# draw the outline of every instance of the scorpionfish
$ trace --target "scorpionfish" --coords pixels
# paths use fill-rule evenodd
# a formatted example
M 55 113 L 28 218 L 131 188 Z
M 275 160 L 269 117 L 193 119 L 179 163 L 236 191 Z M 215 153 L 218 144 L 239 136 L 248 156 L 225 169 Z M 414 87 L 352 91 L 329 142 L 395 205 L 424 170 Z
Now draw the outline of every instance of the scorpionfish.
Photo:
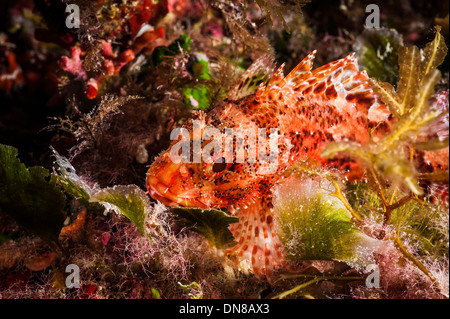
M 273 186 L 284 181 L 283 172 L 301 159 L 313 158 L 322 165 L 341 170 L 349 180 L 362 175 L 356 163 L 347 158 L 327 159 L 320 157 L 325 143 L 351 140 L 364 145 L 377 136 L 376 131 L 382 133 L 389 130 L 391 115 L 387 107 L 369 85 L 366 71 L 360 72 L 354 52 L 346 57 L 313 70 L 314 51 L 301 61 L 287 76 L 283 75 L 284 63 L 275 73 L 271 62 L 266 56 L 256 60 L 240 78 L 236 85 L 222 102 L 207 114 L 200 113 L 197 120 L 202 124 L 196 127 L 190 119 L 184 128 L 188 130 L 192 140 L 199 136 L 208 127 L 213 127 L 223 132 L 228 128 L 235 128 L 253 130 L 260 128 L 276 128 L 278 133 L 278 162 L 275 170 L 261 174 L 261 161 L 236 161 L 236 156 L 232 155 L 232 161 L 225 161 L 225 149 L 208 160 L 195 163 L 189 162 L 175 162 L 171 160 L 170 150 L 180 139 L 173 140 L 168 150 L 161 153 L 148 170 L 146 184 L 150 196 L 166 205 L 174 207 L 227 208 L 240 222 L 231 225 L 230 230 L 236 239 L 236 245 L 224 252 L 234 257 L 241 268 L 247 267 L 261 278 L 270 279 L 276 268 L 289 267 L 283 256 L 283 248 L 274 230 L 272 195 Z M 251 142 L 233 140 L 233 148 L 248 150 Z M 263 73 L 273 75 L 257 87 L 254 80 L 256 75 Z M 209 141 L 201 139 L 202 146 Z M 190 149 L 191 159 L 194 152 Z

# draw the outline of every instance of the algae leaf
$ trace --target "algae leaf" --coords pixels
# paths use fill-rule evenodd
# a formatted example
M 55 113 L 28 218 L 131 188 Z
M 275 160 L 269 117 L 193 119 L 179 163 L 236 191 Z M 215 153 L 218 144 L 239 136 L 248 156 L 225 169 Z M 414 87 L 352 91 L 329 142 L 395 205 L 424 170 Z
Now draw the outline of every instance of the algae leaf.
M 114 210 L 116 213 L 124 215 L 131 220 L 143 236 L 145 233 L 145 229 L 144 224 L 146 216 L 151 209 L 151 205 L 145 193 L 135 185 L 118 186 L 103 189 L 93 186 L 92 188 L 77 175 L 74 168 L 67 159 L 61 156 L 52 148 L 58 167 L 59 174 L 58 179 L 60 184 L 65 190 L 69 194 L 82 203 L 88 210 L 97 211 L 103 211 L 105 208 Z
M 88 201 L 106 203 L 113 205 L 112 208 L 117 213 L 122 214 L 128 218 L 138 229 L 142 235 L 146 235 L 145 226 L 145 219 L 147 215 L 151 210 L 151 204 L 145 192 L 135 185 L 120 185 L 112 187 L 105 188 L 93 194 Z
M 234 245 L 234 238 L 228 227 L 230 224 L 238 222 L 240 218 L 229 216 L 222 211 L 213 209 L 207 210 L 192 208 L 173 208 L 172 212 L 179 218 L 178 223 L 181 227 L 186 227 L 202 235 L 210 241 L 213 245 L 219 249 L 225 248 Z
M 398 79 L 399 68 L 398 63 L 398 49 L 403 46 L 403 37 L 393 29 L 381 28 L 378 29 L 365 29 L 361 35 L 357 37 L 354 47 L 358 57 L 359 65 L 363 67 L 371 78 L 375 78 L 383 82 L 396 83 Z
M 92 188 L 77 175 L 75 169 L 67 159 L 62 156 L 52 147 L 50 147 L 55 157 L 57 166 L 58 174 L 58 182 L 65 191 L 68 194 L 72 196 L 77 200 L 81 202 L 88 210 L 93 211 L 98 211 L 100 212 L 104 210 L 104 207 L 98 203 L 93 203 L 89 201 L 91 195 L 95 190 Z
M 28 169 L 17 157 L 18 153 L 17 149 L 13 147 L 5 145 L 0 145 L 0 209 L 16 220 L 18 224 L 26 228 L 41 238 L 53 247 L 59 246 L 58 237 L 66 217 L 64 212 L 65 200 L 65 195 L 57 184 L 57 176 L 49 173 L 47 169 L 37 166 Z
M 281 239 L 283 243 L 295 242 L 297 245 L 286 244 L 285 247 L 290 247 L 287 251 L 289 259 L 317 260 L 344 259 L 352 258 L 354 253 L 354 246 L 359 240 L 359 231 L 355 228 L 351 222 L 351 217 L 343 207 L 339 209 L 322 201 L 321 196 L 319 196 L 310 203 L 309 209 L 303 211 L 299 204 L 281 213 L 288 214 L 292 218 L 280 218 L 280 220 L 289 220 L 290 223 L 283 224 L 283 235 Z M 293 239 L 299 234 L 300 238 Z M 292 222 L 295 226 L 293 228 Z
M 336 189 L 329 180 L 313 179 L 299 180 L 295 179 L 288 181 L 286 185 L 278 185 L 274 191 L 274 214 L 276 222 L 275 231 L 283 245 L 288 259 L 296 261 L 303 260 L 337 260 L 346 262 L 357 267 L 371 262 L 371 254 L 380 246 L 380 242 L 362 233 L 352 222 L 352 215 L 339 199 L 334 196 Z
M 436 68 L 444 61 L 447 51 L 444 39 L 439 32 L 440 28 L 436 26 L 436 35 L 434 40 L 426 45 L 422 54 L 416 46 L 399 48 L 399 80 L 396 90 L 391 84 L 370 78 L 371 85 L 380 96 L 383 102 L 388 105 L 391 112 L 398 120 L 393 126 L 391 132 L 376 142 L 372 141 L 364 147 L 355 142 L 331 143 L 326 146 L 322 154 L 325 157 L 332 157 L 339 153 L 345 153 L 355 156 L 377 171 L 383 176 L 404 184 L 416 194 L 421 194 L 414 168 L 405 150 L 405 146 L 414 144 L 421 129 L 443 116 L 442 112 L 430 107 L 429 101 L 434 93 L 434 88 L 441 78 L 441 73 Z M 448 145 L 448 139 L 446 143 L 442 143 L 443 148 Z
M 391 111 L 400 121 L 396 126 L 397 131 L 395 137 L 403 135 L 405 130 L 411 131 L 418 126 L 422 126 L 426 123 L 435 118 L 434 114 L 427 114 L 428 104 L 428 100 L 434 92 L 434 87 L 440 79 L 441 75 L 437 68 L 444 60 L 448 50 L 443 37 L 439 32 L 440 28 L 436 27 L 436 35 L 434 40 L 426 45 L 422 55 L 416 46 L 399 48 L 399 53 L 400 79 L 395 91 L 390 84 L 371 79 L 371 83 L 375 89 L 381 96 L 382 100 L 388 105 Z

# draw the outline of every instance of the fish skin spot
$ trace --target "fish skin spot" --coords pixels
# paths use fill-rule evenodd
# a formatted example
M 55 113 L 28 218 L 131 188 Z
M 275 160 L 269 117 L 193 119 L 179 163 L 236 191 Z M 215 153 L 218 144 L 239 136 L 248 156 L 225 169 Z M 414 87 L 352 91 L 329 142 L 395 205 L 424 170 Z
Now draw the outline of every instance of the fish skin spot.
M 308 86 L 310 87 L 308 87 L 304 90 L 303 90 L 302 94 L 303 92 L 303 95 L 307 95 L 311 93 L 312 89 L 312 87 Z
M 325 92 L 325 94 L 327 97 L 327 98 L 331 99 L 335 99 L 337 96 L 337 92 L 333 85 L 329 87 L 328 87 Z
M 324 92 L 325 88 L 325 84 L 326 83 L 322 82 L 318 84 L 315 88 L 313 92 L 316 94 L 322 94 L 320 93 Z

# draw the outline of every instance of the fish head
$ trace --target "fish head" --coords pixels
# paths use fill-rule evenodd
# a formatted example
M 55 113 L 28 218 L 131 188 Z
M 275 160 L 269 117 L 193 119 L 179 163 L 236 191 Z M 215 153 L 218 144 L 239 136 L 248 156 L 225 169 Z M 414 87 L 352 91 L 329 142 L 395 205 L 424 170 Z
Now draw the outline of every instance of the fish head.
M 234 138 L 231 147 L 226 147 L 222 140 L 213 138 L 213 134 L 208 133 L 207 129 L 212 127 L 214 132 L 223 137 L 227 128 L 242 127 L 242 123 L 234 113 L 226 119 L 226 114 L 230 115 L 230 106 L 226 107 L 220 107 L 209 113 L 207 118 L 198 119 L 198 126 L 192 120 L 180 130 L 181 134 L 174 134 L 172 142 L 168 149 L 161 153 L 148 170 L 146 184 L 150 196 L 168 206 L 177 207 L 219 208 L 232 206 L 251 201 L 264 195 L 274 183 L 278 175 L 276 174 L 261 173 L 262 164 L 257 161 L 242 160 L 238 161 L 235 148 L 247 149 L 252 141 L 244 139 L 242 146 Z M 196 149 L 194 145 L 196 141 L 200 147 Z M 184 141 L 186 148 L 179 147 Z M 217 118 L 221 119 L 219 124 Z

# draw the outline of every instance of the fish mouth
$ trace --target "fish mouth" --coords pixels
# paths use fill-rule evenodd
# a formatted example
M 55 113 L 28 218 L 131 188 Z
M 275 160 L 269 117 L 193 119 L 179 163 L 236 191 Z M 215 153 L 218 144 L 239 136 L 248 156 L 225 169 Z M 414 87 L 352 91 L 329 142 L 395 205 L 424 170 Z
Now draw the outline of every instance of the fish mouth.
M 170 188 L 154 175 L 147 175 L 146 185 L 148 190 L 151 197 L 159 201 L 165 205 L 171 207 L 188 207 L 205 208 L 209 207 L 203 203 L 199 199 L 193 198 L 189 198 L 181 197 L 171 192 Z

